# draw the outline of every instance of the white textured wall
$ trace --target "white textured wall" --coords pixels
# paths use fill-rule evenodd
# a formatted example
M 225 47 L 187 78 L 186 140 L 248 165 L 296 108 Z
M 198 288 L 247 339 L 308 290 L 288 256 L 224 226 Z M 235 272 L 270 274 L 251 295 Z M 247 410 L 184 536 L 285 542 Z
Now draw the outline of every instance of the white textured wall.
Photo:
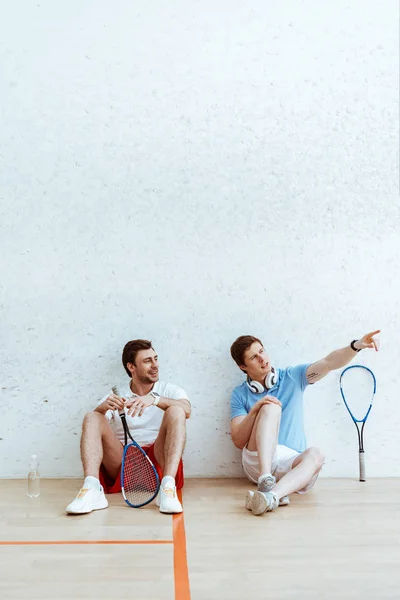
M 359 357 L 378 373 L 379 394 L 366 431 L 369 475 L 400 475 L 399 449 L 400 403 L 399 290 L 398 105 L 398 6 L 395 0 L 316 3 L 311 0 L 238 2 L 88 1 L 3 2 L 0 28 L 1 178 L 1 387 L 0 462 L 2 476 L 25 476 L 30 452 L 39 453 L 44 476 L 73 476 L 81 474 L 78 445 L 82 416 L 115 381 L 124 377 L 119 355 L 126 340 L 136 337 L 150 337 L 160 355 L 162 377 L 186 387 L 194 406 L 186 453 L 187 475 L 239 475 L 239 454 L 229 441 L 229 394 L 242 378 L 229 357 L 229 346 L 238 334 L 251 333 L 261 336 L 278 366 L 313 360 L 378 326 L 384 330 L 382 352 Z M 324 475 L 357 475 L 355 429 L 341 404 L 336 373 L 308 391 L 305 402 L 308 442 L 322 446 L 328 456 Z

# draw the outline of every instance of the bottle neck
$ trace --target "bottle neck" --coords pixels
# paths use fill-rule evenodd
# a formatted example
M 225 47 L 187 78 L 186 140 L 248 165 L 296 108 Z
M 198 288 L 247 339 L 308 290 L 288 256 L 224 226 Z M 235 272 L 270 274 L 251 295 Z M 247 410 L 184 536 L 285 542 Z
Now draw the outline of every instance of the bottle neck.
M 38 467 L 39 467 L 37 458 L 31 457 L 30 466 L 30 471 L 38 471 Z

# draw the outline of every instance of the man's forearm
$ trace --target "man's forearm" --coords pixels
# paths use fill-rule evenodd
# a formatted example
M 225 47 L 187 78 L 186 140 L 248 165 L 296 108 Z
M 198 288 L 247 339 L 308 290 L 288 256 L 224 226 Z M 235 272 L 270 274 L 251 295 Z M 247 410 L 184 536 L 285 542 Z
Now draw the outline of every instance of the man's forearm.
M 231 437 L 233 442 L 235 446 L 241 449 L 245 447 L 249 440 L 251 435 L 257 413 L 250 412 L 239 425 L 236 426 L 231 432 Z
M 355 340 L 350 345 L 332 352 L 324 358 L 311 364 L 307 369 L 306 374 L 308 383 L 312 384 L 320 380 L 332 371 L 339 369 L 345 366 L 354 359 L 358 351 L 368 348 L 374 348 L 377 352 L 379 348 L 379 341 L 376 336 L 380 333 L 380 330 L 376 330 L 363 336 L 359 340 Z
M 177 406 L 181 407 L 184 411 L 187 419 L 191 414 L 191 404 L 187 399 L 183 399 L 177 400 L 165 397 L 160 396 L 158 400 L 157 407 L 165 411 L 169 407 Z
M 355 358 L 356 352 L 349 346 L 336 350 L 332 352 L 327 356 L 326 356 L 325 360 L 330 370 L 335 370 L 345 366 Z M 357 347 L 357 344 L 354 345 Z

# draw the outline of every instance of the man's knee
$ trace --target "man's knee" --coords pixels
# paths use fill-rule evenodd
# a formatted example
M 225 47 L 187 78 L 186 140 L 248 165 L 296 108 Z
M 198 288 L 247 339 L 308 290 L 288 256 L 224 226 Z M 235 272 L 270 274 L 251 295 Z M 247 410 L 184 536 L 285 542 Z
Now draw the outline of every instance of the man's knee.
M 173 421 L 186 420 L 186 416 L 185 412 L 183 408 L 179 406 L 169 406 L 165 411 L 165 418 L 170 421 Z
M 83 423 L 83 428 L 85 428 L 95 426 L 101 426 L 103 422 L 107 422 L 105 415 L 95 411 L 91 411 L 93 412 L 89 412 L 84 416 Z
M 271 404 L 264 404 L 261 408 L 259 412 L 259 415 L 267 415 L 269 416 L 274 415 L 278 417 L 281 415 L 281 406 L 278 406 L 280 405 L 273 403 L 269 403 Z
M 319 448 L 315 447 L 312 447 L 308 449 L 307 448 L 306 453 L 313 461 L 316 471 L 321 469 L 325 461 L 325 457 L 323 453 Z

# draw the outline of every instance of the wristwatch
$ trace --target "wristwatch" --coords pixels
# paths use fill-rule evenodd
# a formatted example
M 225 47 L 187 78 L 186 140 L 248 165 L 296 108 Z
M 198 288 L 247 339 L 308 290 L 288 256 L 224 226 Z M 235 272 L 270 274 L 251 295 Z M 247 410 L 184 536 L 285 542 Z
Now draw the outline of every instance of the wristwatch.
M 351 348 L 356 352 L 360 352 L 361 349 L 357 349 L 354 344 L 359 340 L 356 339 L 354 340 L 350 343 Z
M 156 393 L 158 392 L 151 391 L 150 394 L 151 395 L 155 398 L 154 399 L 153 405 L 156 406 L 158 405 L 160 398 L 160 394 Z

